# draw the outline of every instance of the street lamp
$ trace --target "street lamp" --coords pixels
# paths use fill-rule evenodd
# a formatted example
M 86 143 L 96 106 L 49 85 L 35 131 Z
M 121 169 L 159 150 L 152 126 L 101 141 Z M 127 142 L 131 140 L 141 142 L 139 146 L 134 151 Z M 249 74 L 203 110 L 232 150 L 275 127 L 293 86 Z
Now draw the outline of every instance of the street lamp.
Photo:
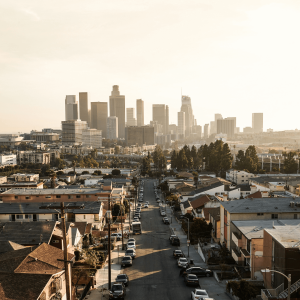
M 291 280 L 291 274 L 290 274 L 287 276 L 284 274 L 278 271 L 274 270 L 266 269 L 262 269 L 261 272 L 264 273 L 274 272 L 280 274 L 285 277 L 288 281 L 288 295 L 287 300 L 290 300 L 290 296 Z
M 185 217 L 183 218 L 188 220 L 188 239 L 187 243 L 188 251 L 188 258 L 189 256 L 189 247 L 190 243 L 189 234 L 189 218 Z

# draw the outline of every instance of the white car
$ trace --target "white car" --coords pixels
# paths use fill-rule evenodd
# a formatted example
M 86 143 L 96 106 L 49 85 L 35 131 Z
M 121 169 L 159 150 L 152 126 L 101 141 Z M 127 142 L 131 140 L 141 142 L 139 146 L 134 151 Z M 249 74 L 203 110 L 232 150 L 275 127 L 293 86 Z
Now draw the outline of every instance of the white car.
M 180 258 L 179 258 L 177 262 L 178 262 L 178 267 L 187 267 L 185 266 L 189 263 L 188 262 L 187 258 L 182 257 Z
M 128 242 L 127 245 L 127 249 L 134 249 L 135 251 L 136 247 L 135 242 Z
M 161 216 L 166 216 L 166 213 L 163 211 L 161 211 L 160 215 L 161 213 Z
M 120 233 L 113 233 L 112 232 L 111 237 L 116 237 L 118 241 L 122 239 L 122 234 Z
M 146 202 L 146 204 L 144 204 L 144 208 L 149 208 L 149 206 Z
M 210 298 L 209 297 L 207 293 L 206 290 L 200 289 L 196 289 L 191 292 L 191 299 L 194 300 L 198 300 Z

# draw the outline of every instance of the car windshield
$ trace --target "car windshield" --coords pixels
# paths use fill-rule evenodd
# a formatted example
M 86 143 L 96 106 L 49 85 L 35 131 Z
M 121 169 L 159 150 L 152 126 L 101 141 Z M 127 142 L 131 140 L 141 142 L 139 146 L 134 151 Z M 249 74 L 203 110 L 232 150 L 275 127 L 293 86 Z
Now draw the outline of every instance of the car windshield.
M 118 275 L 117 278 L 120 279 L 126 279 L 126 275 Z
M 123 257 L 123 260 L 130 260 L 130 257 Z
M 130 246 L 134 246 L 136 244 L 133 242 L 131 242 L 126 245 Z
M 197 276 L 195 275 L 189 275 L 189 279 L 197 279 Z
M 180 254 L 181 254 L 181 250 L 175 250 L 175 253 Z
M 203 291 L 198 291 L 197 290 L 196 295 L 207 295 L 207 293 Z
M 112 287 L 112 291 L 117 291 L 122 290 L 122 285 L 113 285 Z
M 180 258 L 179 261 L 182 262 L 187 262 L 187 259 L 185 258 Z
M 130 249 L 125 252 L 129 253 L 133 253 L 133 249 Z

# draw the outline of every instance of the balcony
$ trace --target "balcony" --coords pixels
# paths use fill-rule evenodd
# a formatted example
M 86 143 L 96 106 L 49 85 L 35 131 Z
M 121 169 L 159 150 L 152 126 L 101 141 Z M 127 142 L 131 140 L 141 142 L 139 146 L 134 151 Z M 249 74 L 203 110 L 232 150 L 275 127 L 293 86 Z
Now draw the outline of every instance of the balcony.
M 238 249 L 237 251 L 234 247 L 231 252 L 232 252 L 231 254 L 233 258 L 236 262 L 237 263 L 239 263 L 241 256 L 241 255 L 238 251 Z
M 243 257 L 244 256 L 246 258 L 250 258 L 250 253 L 245 249 L 241 249 L 241 253 Z
M 237 247 L 241 247 L 242 245 L 242 239 L 241 235 L 237 234 L 239 233 L 233 232 L 232 233 L 232 240 L 235 244 Z

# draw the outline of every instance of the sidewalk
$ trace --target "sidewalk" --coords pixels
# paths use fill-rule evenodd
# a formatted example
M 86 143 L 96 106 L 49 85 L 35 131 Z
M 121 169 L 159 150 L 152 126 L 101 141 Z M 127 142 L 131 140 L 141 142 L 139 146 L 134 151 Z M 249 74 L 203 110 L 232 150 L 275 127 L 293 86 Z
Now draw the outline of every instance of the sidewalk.
M 96 300 L 109 299 L 108 282 L 108 262 L 103 269 L 98 269 L 95 277 L 96 281 L 94 288 L 88 293 L 84 299 L 92 300 Z M 111 281 L 113 284 L 118 274 L 123 273 L 120 262 L 125 253 L 125 250 L 122 250 L 122 240 L 116 242 L 114 250 L 111 251 Z M 128 231 L 129 229 L 129 217 L 123 225 L 123 232 Z M 128 240 L 124 238 L 124 244 Z
M 180 221 L 177 221 L 170 207 L 166 205 L 166 213 L 170 222 L 170 233 L 175 234 L 179 237 L 181 245 L 179 248 L 189 260 L 192 259 L 194 263 L 194 266 L 205 268 L 209 268 L 205 262 L 203 261 L 198 252 L 198 245 L 193 245 L 187 246 L 187 237 L 186 233 L 182 229 Z M 205 277 L 200 279 L 201 288 L 207 290 L 209 296 L 214 298 L 215 300 L 219 300 L 230 299 L 226 293 L 226 283 L 222 282 L 218 283 L 214 278 L 209 278 Z M 189 247 L 189 251 L 188 250 Z M 189 256 L 188 253 L 189 252 Z

